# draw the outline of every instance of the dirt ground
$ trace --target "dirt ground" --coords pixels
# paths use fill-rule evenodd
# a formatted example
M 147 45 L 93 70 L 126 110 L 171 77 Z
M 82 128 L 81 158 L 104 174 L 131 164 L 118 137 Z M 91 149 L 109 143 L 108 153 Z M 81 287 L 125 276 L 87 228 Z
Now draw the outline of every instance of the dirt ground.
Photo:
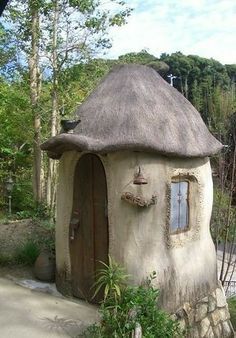
M 24 279 L 36 279 L 34 276 L 32 267 L 19 265 L 15 265 L 13 266 L 0 266 L 0 277 L 8 278 L 13 277 L 11 278 Z

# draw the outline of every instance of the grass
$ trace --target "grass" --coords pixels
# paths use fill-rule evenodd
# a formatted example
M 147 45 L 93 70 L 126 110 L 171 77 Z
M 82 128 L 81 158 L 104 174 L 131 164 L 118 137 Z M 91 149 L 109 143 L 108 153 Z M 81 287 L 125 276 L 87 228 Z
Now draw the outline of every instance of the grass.
M 6 266 L 12 263 L 12 257 L 6 255 L 1 253 L 0 256 L 0 266 Z
M 40 248 L 37 243 L 31 240 L 28 240 L 23 243 L 16 248 L 15 252 L 11 255 L 6 255 L 2 253 L 0 253 L 0 266 L 5 266 L 17 264 L 23 265 L 27 265 L 32 266 L 37 258 L 40 252 Z
M 227 300 L 229 308 L 229 310 L 231 318 L 231 322 L 233 326 L 234 330 L 236 330 L 236 297 L 232 297 Z
M 40 249 L 37 243 L 33 241 L 29 240 L 28 240 L 16 249 L 15 260 L 18 264 L 33 265 L 38 256 L 40 252 Z

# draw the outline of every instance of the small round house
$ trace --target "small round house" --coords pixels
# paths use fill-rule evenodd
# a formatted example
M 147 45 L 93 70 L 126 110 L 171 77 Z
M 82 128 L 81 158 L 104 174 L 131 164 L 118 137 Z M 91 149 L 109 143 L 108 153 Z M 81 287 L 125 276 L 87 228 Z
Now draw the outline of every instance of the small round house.
M 60 159 L 57 201 L 56 242 L 57 284 L 59 290 L 84 299 L 91 299 L 95 273 L 99 267 L 99 261 L 107 262 L 109 255 L 126 268 L 127 273 L 131 276 L 130 283 L 139 284 L 153 271 L 157 271 L 156 285 L 160 290 L 160 305 L 171 313 L 176 313 L 183 324 L 191 326 L 191 337 L 231 337 L 232 333 L 224 294 L 217 280 L 216 255 L 209 229 L 213 196 L 212 178 L 209 157 L 220 151 L 222 145 L 211 135 L 196 109 L 174 88 L 169 85 L 154 69 L 139 65 L 123 65 L 116 67 L 106 76 L 78 110 L 79 124 L 71 131 L 57 135 L 43 144 L 42 149 L 47 151 L 52 158 Z

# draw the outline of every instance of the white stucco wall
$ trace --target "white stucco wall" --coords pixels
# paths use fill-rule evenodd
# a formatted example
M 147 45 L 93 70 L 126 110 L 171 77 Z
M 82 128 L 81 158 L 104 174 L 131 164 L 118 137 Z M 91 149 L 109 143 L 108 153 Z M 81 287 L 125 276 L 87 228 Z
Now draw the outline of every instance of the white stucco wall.
M 108 194 L 109 244 L 110 255 L 123 265 L 131 276 L 130 283 L 140 283 L 153 271 L 157 272 L 156 284 L 162 290 L 160 300 L 163 306 L 170 311 L 174 311 L 185 302 L 197 300 L 216 287 L 216 257 L 214 247 L 209 230 L 213 194 L 210 164 L 208 158 L 186 159 L 179 159 L 138 152 L 117 152 L 100 157 L 104 165 L 107 178 Z M 68 229 L 72 207 L 73 193 L 73 178 L 75 166 L 81 154 L 72 151 L 64 154 L 60 161 L 58 196 L 56 242 L 57 252 L 57 269 L 66 271 L 70 279 L 70 257 L 69 252 Z M 170 178 L 179 174 L 194 177 L 196 181 L 190 182 L 190 230 L 176 235 L 169 235 L 168 224 L 170 201 Z M 130 192 L 150 199 L 153 194 L 157 195 L 157 204 L 144 208 L 138 207 L 121 200 L 121 195 L 125 192 Z M 132 185 L 134 173 L 140 165 L 143 172 L 148 181 L 148 185 L 138 186 Z

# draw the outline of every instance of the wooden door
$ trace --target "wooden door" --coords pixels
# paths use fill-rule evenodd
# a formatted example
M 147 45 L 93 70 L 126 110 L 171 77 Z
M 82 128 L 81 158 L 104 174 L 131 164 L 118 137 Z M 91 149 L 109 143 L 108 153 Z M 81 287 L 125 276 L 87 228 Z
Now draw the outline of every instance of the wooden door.
M 86 154 L 80 158 L 75 169 L 73 205 L 70 228 L 70 249 L 72 277 L 72 285 L 73 295 L 77 297 L 96 302 L 100 300 L 102 296 L 101 292 L 93 301 L 94 289 L 91 289 L 94 283 L 97 270 L 102 267 L 99 261 L 108 262 L 108 229 L 107 206 L 107 189 L 105 172 L 101 160 L 96 156 L 92 154 Z

